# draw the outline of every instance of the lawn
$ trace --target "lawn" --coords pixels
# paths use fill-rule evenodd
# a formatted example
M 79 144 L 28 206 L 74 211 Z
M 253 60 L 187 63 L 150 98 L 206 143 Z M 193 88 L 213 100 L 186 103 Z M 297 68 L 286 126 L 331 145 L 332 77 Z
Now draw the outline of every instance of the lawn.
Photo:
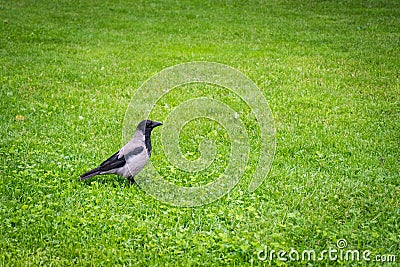
M 0 134 L 0 266 L 66 266 L 165 265 L 180 266 L 203 265 L 363 265 L 385 261 L 387 266 L 400 263 L 400 5 L 399 1 L 190 1 L 27 1 L 0 1 Z M 218 62 L 232 67 L 250 78 L 261 91 L 272 111 L 276 133 L 275 157 L 270 170 L 261 186 L 251 193 L 242 182 L 221 198 L 209 204 L 195 207 L 180 207 L 161 202 L 140 188 L 117 176 L 100 176 L 84 182 L 78 180 L 79 176 L 97 165 L 120 148 L 123 143 L 124 118 L 132 98 L 143 83 L 167 67 L 194 61 Z M 199 159 L 202 140 L 214 139 L 215 159 L 207 170 L 196 173 L 185 172 L 172 164 L 163 152 L 160 127 L 154 130 L 152 163 L 165 180 L 181 186 L 203 185 L 216 180 L 229 166 L 229 151 L 233 143 L 215 120 L 197 119 L 185 125 L 180 134 L 179 147 L 189 160 Z M 222 87 L 200 84 L 177 87 L 157 102 L 150 118 L 162 121 L 182 102 L 199 97 L 208 97 L 223 102 L 236 111 L 248 132 L 250 154 L 242 180 L 249 181 L 256 171 L 260 149 L 260 132 L 251 107 L 239 96 Z M 337 258 L 318 260 L 321 251 L 338 250 Z M 349 259 L 339 254 L 359 250 L 361 260 Z M 316 258 L 301 259 L 304 250 L 315 250 Z M 294 255 L 293 250 L 300 252 L 300 258 L 288 263 Z M 365 251 L 370 252 L 369 262 L 361 257 Z

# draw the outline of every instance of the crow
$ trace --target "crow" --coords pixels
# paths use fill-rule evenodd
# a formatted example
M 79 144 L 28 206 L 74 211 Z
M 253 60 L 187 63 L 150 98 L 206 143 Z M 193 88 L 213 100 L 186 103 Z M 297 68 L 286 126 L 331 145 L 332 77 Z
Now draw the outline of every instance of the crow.
M 132 139 L 116 153 L 102 163 L 101 162 L 100 166 L 81 175 L 80 179 L 85 180 L 97 175 L 108 174 L 116 174 L 126 178 L 133 183 L 134 181 L 134 176 L 138 174 L 144 167 L 150 158 L 152 149 L 150 137 L 153 129 L 158 126 L 162 125 L 163 123 L 149 120 L 143 120 L 138 125 Z

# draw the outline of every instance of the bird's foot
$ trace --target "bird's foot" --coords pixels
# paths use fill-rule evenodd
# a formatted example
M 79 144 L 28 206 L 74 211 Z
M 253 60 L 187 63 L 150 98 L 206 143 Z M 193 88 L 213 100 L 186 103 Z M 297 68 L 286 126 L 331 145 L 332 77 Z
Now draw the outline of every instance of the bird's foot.
M 131 184 L 135 184 L 136 182 L 135 183 L 134 177 L 129 177 L 127 178 L 128 180 Z

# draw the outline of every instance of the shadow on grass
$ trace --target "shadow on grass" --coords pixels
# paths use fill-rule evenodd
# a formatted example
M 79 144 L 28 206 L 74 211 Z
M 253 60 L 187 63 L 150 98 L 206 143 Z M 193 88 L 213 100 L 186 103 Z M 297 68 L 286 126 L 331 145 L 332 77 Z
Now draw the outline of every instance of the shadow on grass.
M 138 189 L 140 189 L 140 188 L 137 183 L 129 181 L 130 180 L 114 175 L 102 175 L 104 176 L 99 176 L 93 177 L 87 180 L 81 181 L 83 180 L 77 180 L 80 182 L 84 183 L 85 185 L 92 186 L 96 183 L 99 184 L 106 186 L 110 186 L 114 188 L 121 187 L 127 188 L 130 187 L 134 186 Z

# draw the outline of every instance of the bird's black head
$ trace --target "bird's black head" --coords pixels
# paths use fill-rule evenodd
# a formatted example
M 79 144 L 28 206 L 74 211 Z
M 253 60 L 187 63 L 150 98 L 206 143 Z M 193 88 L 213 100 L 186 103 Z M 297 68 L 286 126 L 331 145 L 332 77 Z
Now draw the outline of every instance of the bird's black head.
M 146 128 L 148 128 L 152 129 L 158 126 L 161 126 L 162 124 L 163 123 L 154 121 L 148 120 L 146 120 Z
M 149 155 L 150 155 L 152 149 L 151 147 L 151 143 L 150 139 L 151 131 L 156 127 L 162 125 L 162 124 L 163 123 L 149 120 L 142 120 L 144 121 L 140 122 L 137 128 L 137 132 L 139 129 L 144 134 L 145 138 L 145 145 Z
M 140 122 L 137 128 L 138 129 L 139 129 L 144 133 L 150 134 L 153 128 L 154 128 L 163 124 L 160 122 L 153 121 L 149 120 L 142 120 L 144 121 Z

